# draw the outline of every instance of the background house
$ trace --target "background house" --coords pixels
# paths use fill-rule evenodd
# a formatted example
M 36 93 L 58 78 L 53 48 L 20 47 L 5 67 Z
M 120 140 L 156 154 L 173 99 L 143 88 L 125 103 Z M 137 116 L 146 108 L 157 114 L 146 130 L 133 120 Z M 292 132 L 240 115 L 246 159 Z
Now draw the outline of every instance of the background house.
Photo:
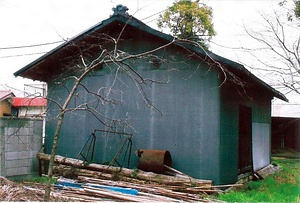
M 2 176 L 13 179 L 22 179 L 31 178 L 38 174 L 38 161 L 35 155 L 41 150 L 42 146 L 43 120 L 35 118 L 18 118 L 16 114 L 15 108 L 31 108 L 32 105 L 37 106 L 41 104 L 35 100 L 32 102 L 30 101 L 34 99 L 24 98 L 16 98 L 14 93 L 9 90 L 1 90 L 0 93 L 0 176 Z M 33 112 L 30 110 L 28 111 L 32 113 L 38 113 L 38 111 Z M 45 108 L 46 102 L 43 103 L 43 108 Z M 22 115 L 24 111 L 20 109 L 21 115 Z
M 13 99 L 15 96 L 11 90 L 1 90 L 0 93 L 0 117 L 5 116 L 10 116 L 11 114 L 11 108 L 13 101 Z
M 133 134 L 132 141 L 131 156 L 130 168 L 138 167 L 138 157 L 133 155 L 135 150 L 142 149 L 157 149 L 168 150 L 171 154 L 173 162 L 173 167 L 196 178 L 213 180 L 215 184 L 233 183 L 237 180 L 238 174 L 262 168 L 270 163 L 271 100 L 275 97 L 284 100 L 288 100 L 282 94 L 260 80 L 239 64 L 187 43 L 177 42 L 157 52 L 148 58 L 135 59 L 127 61 L 139 75 L 152 80 L 165 82 L 153 83 L 143 86 L 143 90 L 148 99 L 153 102 L 158 111 L 148 108 L 144 99 L 140 94 L 135 82 L 122 71 L 118 72 L 115 64 L 105 64 L 86 77 L 69 107 L 87 105 L 91 107 L 100 115 L 102 121 L 115 125 L 115 130 Z M 106 39 L 119 38 L 119 49 L 124 53 L 138 54 L 166 44 L 173 40 L 173 37 L 157 31 L 149 27 L 133 17 L 123 13 L 115 13 L 109 19 L 105 20 L 63 44 L 16 72 L 15 75 L 46 82 L 48 86 L 48 96 L 52 102 L 48 103 L 46 130 L 45 152 L 50 154 L 57 120 L 55 118 L 60 110 L 57 104 L 62 104 L 68 93 L 67 89 L 72 86 L 72 81 L 64 79 L 77 74 L 78 67 L 84 68 L 79 57 L 87 57 L 90 61 L 102 49 L 113 51 L 114 45 Z M 64 118 L 58 149 L 58 154 L 71 157 L 77 157 L 88 136 L 96 129 L 108 129 L 105 125 L 100 123 L 89 111 L 70 111 Z M 111 162 L 126 139 L 123 135 L 114 133 L 96 133 L 95 162 L 104 163 Z M 98 97 L 88 92 L 97 93 L 106 98 L 99 103 Z M 226 79 L 220 65 L 228 71 Z M 121 120 L 125 121 L 122 126 L 116 122 Z M 122 163 L 122 159 L 118 159 L 118 163 Z M 117 101 L 114 105 L 110 101 Z
M 33 98 L 28 98 L 14 97 L 13 100 L 12 111 L 14 116 L 20 117 L 35 118 L 41 118 L 45 115 L 47 103 L 47 100 L 44 98 L 37 98 L 39 97 Z

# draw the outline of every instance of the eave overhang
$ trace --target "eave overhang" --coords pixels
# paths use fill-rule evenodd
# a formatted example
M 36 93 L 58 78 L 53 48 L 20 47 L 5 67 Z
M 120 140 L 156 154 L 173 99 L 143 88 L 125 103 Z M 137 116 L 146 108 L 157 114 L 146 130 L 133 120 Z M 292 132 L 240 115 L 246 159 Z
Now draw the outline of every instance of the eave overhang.
M 95 32 L 100 32 L 98 31 L 104 30 L 110 25 L 115 23 L 119 23 L 126 24 L 138 29 L 142 32 L 145 32 L 149 34 L 160 38 L 169 42 L 173 41 L 174 37 L 158 31 L 148 26 L 142 22 L 131 16 L 122 14 L 118 14 L 112 16 L 106 20 L 99 23 L 60 45 L 47 53 L 14 73 L 15 76 L 19 76 L 31 79 L 36 80 L 47 82 L 48 78 L 48 74 L 52 74 L 55 69 L 49 69 L 47 72 L 47 67 L 50 67 L 53 62 L 61 55 L 70 54 L 70 51 L 73 45 L 79 42 L 88 36 Z M 254 82 L 272 93 L 273 96 L 278 98 L 284 101 L 288 102 L 288 99 L 284 95 L 267 84 L 258 78 L 246 69 L 243 65 L 210 52 L 202 49 L 189 43 L 179 41 L 175 41 L 174 44 L 181 46 L 202 56 L 221 63 L 226 65 L 233 73 L 242 75 L 248 77 Z M 45 65 L 50 64 L 47 66 Z

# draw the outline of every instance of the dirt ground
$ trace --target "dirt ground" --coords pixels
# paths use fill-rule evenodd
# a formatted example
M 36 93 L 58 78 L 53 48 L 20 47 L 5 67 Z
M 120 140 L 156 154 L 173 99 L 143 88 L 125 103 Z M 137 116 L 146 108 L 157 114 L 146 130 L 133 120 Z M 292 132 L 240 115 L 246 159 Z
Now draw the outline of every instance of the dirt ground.
M 35 192 L 28 190 L 27 190 L 20 185 L 6 179 L 2 177 L 0 177 L 0 201 L 42 201 L 42 195 L 40 195 Z
M 34 202 L 39 202 L 43 201 L 44 195 L 44 191 L 34 187 L 28 187 L 20 183 L 16 183 L 9 180 L 5 178 L 0 176 L 0 201 L 9 202 L 13 201 L 14 202 L 31 202 L 36 201 Z M 61 201 L 66 201 L 68 200 L 58 197 L 51 197 L 50 201 L 54 202 L 56 201 L 63 202 Z

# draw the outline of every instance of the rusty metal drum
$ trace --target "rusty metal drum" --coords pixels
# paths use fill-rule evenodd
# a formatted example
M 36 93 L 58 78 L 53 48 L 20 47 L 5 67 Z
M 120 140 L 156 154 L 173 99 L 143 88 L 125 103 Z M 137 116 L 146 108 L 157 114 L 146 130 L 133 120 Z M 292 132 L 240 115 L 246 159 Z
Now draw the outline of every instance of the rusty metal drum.
M 139 157 L 139 162 L 138 169 L 149 172 L 160 173 L 164 173 L 165 170 L 164 165 L 166 165 L 172 167 L 172 161 L 170 152 L 166 150 L 145 149 L 144 149 L 141 149 L 137 151 L 137 153 Z

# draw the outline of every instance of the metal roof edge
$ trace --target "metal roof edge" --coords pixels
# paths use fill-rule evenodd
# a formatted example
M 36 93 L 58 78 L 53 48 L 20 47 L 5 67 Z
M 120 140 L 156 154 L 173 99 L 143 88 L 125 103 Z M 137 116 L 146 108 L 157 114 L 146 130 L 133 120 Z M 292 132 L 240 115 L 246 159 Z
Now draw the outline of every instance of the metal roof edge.
M 212 59 L 219 62 L 223 63 L 232 67 L 236 68 L 244 73 L 249 77 L 250 77 L 258 83 L 266 88 L 271 91 L 274 95 L 277 98 L 287 102 L 289 101 L 282 93 L 278 91 L 256 76 L 247 69 L 246 70 L 245 66 L 239 63 L 221 56 L 216 54 L 212 52 L 207 50 L 205 51 L 202 49 L 191 44 L 189 45 L 193 47 L 187 47 L 186 45 L 182 45 L 184 46 L 195 51 L 196 51 L 201 54 L 205 54 L 209 56 Z
M 59 51 L 61 49 L 65 47 L 72 42 L 78 41 L 86 35 L 95 31 L 111 23 L 116 20 L 140 29 L 151 34 L 159 37 L 168 41 L 174 40 L 174 37 L 170 35 L 164 33 L 152 28 L 141 21 L 130 15 L 124 14 L 116 14 L 111 16 L 107 19 L 91 27 L 75 36 L 68 41 L 65 42 L 60 45 L 27 65 L 14 73 L 14 76 L 18 76 L 31 67 L 41 62 L 48 57 Z M 176 44 L 197 52 L 197 53 L 205 56 L 208 55 L 212 59 L 238 69 L 242 71 L 257 82 L 266 88 L 273 92 L 274 96 L 284 101 L 288 102 L 288 99 L 281 93 L 254 75 L 249 71 L 241 64 L 213 53 L 213 52 L 202 49 L 192 44 L 188 43 L 183 43 L 179 41 Z
M 260 79 L 252 73 L 241 64 L 240 64 L 243 68 L 244 69 L 240 69 L 250 77 L 253 78 L 256 82 L 263 86 L 272 92 L 273 92 L 275 98 L 276 96 L 277 98 L 282 100 L 286 102 L 290 102 L 289 101 L 282 93 L 278 91 L 274 88 L 262 80 Z
M 83 36 L 106 25 L 115 20 L 112 15 L 112 17 L 109 18 L 96 24 L 93 26 L 78 34 L 71 38 L 70 40 L 66 41 L 48 52 L 30 63 L 25 66 L 14 73 L 14 75 L 15 77 L 20 76 L 21 73 L 29 69 L 33 66 L 41 62 L 48 57 L 59 51 L 63 48 L 70 44 L 71 42 L 75 42 L 83 38 Z

